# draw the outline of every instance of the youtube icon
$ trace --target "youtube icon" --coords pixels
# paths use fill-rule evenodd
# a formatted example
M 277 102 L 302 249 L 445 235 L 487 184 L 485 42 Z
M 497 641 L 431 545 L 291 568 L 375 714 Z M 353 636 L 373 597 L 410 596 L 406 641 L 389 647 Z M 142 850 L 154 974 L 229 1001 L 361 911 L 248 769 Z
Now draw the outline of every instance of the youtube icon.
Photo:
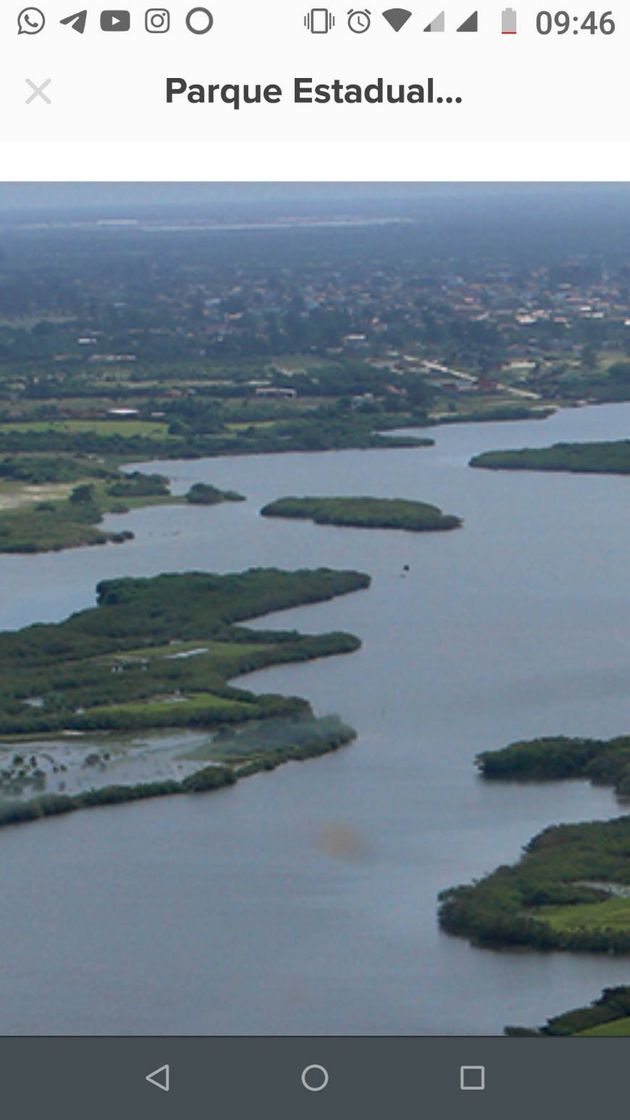
M 100 23 L 101 30 L 109 32 L 126 32 L 130 30 L 130 12 L 127 10 L 105 10 L 101 12 Z

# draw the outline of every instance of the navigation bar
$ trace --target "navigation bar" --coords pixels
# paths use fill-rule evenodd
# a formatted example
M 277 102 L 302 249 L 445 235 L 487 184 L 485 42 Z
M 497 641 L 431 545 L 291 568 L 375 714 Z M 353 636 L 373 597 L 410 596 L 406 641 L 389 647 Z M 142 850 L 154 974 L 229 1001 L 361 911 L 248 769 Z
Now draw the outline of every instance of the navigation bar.
M 233 1117 L 237 1120 L 262 1112 L 280 1120 L 326 1116 L 326 1120 L 347 1120 L 347 1116 L 360 1116 L 366 1120 L 382 1120 L 383 1115 L 428 1115 L 445 1119 L 530 1120 L 533 1115 L 548 1115 L 562 1099 L 563 1111 L 575 1120 L 591 1120 L 605 1101 L 622 1102 L 626 1091 L 627 1040 L 610 1038 L 602 1046 L 597 1039 L 493 1038 L 206 1038 L 3 1039 L 3 1104 L 8 1115 L 36 1116 L 58 1101 L 66 1120 L 84 1120 L 88 1101 L 90 1120 L 111 1120 L 111 1116 L 171 1116 L 179 1120 L 197 1120 L 205 1100 L 212 1115 Z

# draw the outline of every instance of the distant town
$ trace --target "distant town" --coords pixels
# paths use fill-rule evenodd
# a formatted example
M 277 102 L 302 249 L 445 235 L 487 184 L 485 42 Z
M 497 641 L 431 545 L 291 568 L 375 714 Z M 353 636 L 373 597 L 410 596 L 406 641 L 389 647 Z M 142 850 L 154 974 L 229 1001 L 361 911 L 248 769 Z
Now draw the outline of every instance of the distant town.
M 413 222 L 402 221 L 360 231 L 367 248 L 378 247 L 367 262 L 343 251 L 359 235 L 353 226 L 230 228 L 192 235 L 166 229 L 149 232 L 124 224 L 92 230 L 52 229 L 39 232 L 37 259 L 30 258 L 32 235 L 28 230 L 5 231 L 5 259 L 0 264 L 0 417 L 8 422 L 32 419 L 146 420 L 185 425 L 256 424 L 334 410 L 336 417 L 359 412 L 424 421 L 542 410 L 563 403 L 627 399 L 630 395 L 630 277 L 626 263 L 570 254 L 536 266 L 520 259 L 476 258 L 465 262 L 410 253 L 416 233 Z M 102 261 L 97 272 L 91 267 L 95 250 Z

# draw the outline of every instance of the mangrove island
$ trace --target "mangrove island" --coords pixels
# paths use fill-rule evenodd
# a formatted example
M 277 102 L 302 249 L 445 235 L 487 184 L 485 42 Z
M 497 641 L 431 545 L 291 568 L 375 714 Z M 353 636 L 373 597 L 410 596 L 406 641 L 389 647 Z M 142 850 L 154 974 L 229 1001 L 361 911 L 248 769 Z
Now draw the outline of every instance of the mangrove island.
M 263 507 L 260 512 L 262 516 L 313 520 L 316 524 L 358 528 L 381 529 L 395 529 L 416 532 L 447 530 L 459 528 L 463 521 L 457 516 L 444 514 L 438 507 L 419 501 L 403 499 L 386 499 L 367 497 L 285 497 L 272 502 Z
M 485 452 L 472 458 L 469 463 L 470 467 L 497 470 L 510 470 L 605 474 L 630 474 L 630 440 L 575 443 L 559 443 L 547 448 L 527 448 L 511 450 Z
M 314 757 L 352 740 L 355 733 L 335 716 L 316 719 L 307 701 L 297 697 L 254 693 L 229 685 L 230 678 L 268 666 L 351 652 L 361 645 L 355 636 L 341 632 L 304 636 L 295 631 L 248 630 L 240 622 L 292 606 L 320 602 L 369 586 L 369 577 L 354 571 L 253 569 L 242 573 L 218 576 L 198 572 L 141 579 L 125 578 L 102 582 L 97 587 L 97 607 L 78 612 L 61 623 L 32 625 L 19 631 L 0 634 L 0 735 L 7 745 L 0 763 L 0 825 L 102 804 L 218 788 L 259 769 L 271 769 L 285 761 Z M 162 728 L 202 730 L 201 741 L 176 756 L 187 764 L 183 778 L 106 786 L 102 777 L 119 748 L 119 737 Z M 73 794 L 66 791 L 66 775 L 79 767 L 89 771 Z M 94 749 L 94 735 L 101 736 L 101 745 Z M 55 789 L 47 785 L 47 769 Z
M 619 797 L 630 797 L 630 736 L 621 736 L 608 740 L 556 736 L 527 741 L 519 741 L 499 750 L 484 752 L 477 756 L 476 763 L 483 777 L 492 780 L 525 781 L 537 781 L 571 779 L 589 780 L 594 784 L 612 786 Z
M 503 866 L 473 884 L 449 889 L 440 895 L 439 921 L 445 931 L 468 938 L 474 944 L 487 947 L 527 946 L 531 948 L 620 953 L 630 953 L 630 815 L 615 820 L 548 827 L 528 844 L 521 859 L 515 866 Z M 619 797 L 630 794 L 630 737 L 622 736 L 606 740 L 557 736 L 517 742 L 497 751 L 482 752 L 475 760 L 484 780 L 533 781 L 581 779 L 613 787 Z

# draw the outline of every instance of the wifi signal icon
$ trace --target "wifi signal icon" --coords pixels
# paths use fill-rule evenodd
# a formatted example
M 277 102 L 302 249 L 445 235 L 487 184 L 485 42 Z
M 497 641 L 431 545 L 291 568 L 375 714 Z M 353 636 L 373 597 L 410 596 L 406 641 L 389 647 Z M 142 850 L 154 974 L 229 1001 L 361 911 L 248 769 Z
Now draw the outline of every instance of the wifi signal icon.
M 392 8 L 382 13 L 383 17 L 390 25 L 394 31 L 399 32 L 412 15 L 411 11 L 399 8 Z

